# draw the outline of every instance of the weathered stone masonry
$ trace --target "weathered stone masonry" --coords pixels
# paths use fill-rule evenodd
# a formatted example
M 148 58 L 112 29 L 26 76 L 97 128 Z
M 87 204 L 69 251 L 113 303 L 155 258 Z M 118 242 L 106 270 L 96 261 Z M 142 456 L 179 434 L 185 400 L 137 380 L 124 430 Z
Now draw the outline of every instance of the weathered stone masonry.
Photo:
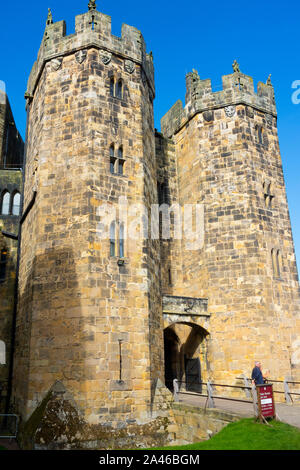
M 206 426 L 217 431 L 230 418 L 213 413 L 204 415 L 172 402 L 173 378 L 181 379 L 183 388 L 201 391 L 201 379 L 234 383 L 241 373 L 248 375 L 254 360 L 260 359 L 276 378 L 299 378 L 300 357 L 299 284 L 277 133 L 277 118 L 273 88 L 269 80 L 255 91 L 252 78 L 240 72 L 236 63 L 234 73 L 223 77 L 223 90 L 213 94 L 210 80 L 201 80 L 196 70 L 188 74 L 185 108 L 179 100 L 161 120 L 161 132 L 154 131 L 153 102 L 155 95 L 153 57 L 148 53 L 140 30 L 123 24 L 121 38 L 111 35 L 111 18 L 97 11 L 95 2 L 90 1 L 88 12 L 75 18 L 75 34 L 67 36 L 65 21 L 54 22 L 50 11 L 38 56 L 30 75 L 26 93 L 27 129 L 24 208 L 31 207 L 23 221 L 20 251 L 19 290 L 11 409 L 21 416 L 19 443 L 25 449 L 116 448 L 146 447 L 206 438 Z M 177 238 L 173 232 L 176 219 L 171 217 L 171 239 L 127 238 L 121 250 L 122 210 L 118 213 L 119 197 L 130 206 L 143 205 L 150 212 L 152 204 L 178 205 L 184 213 L 185 206 L 198 204 L 204 208 L 204 244 L 191 250 L 186 239 Z M 99 235 L 102 218 L 101 207 L 105 202 L 114 216 L 114 237 L 102 239 Z M 2 291 L 0 286 L 9 312 L 14 299 L 7 286 Z M 1 316 L 0 331 L 10 333 L 9 314 L 5 322 Z M 1 378 L 8 372 L 1 368 Z
M 28 125 L 26 180 L 24 191 L 24 206 L 31 201 L 33 189 L 37 192 L 36 201 L 22 228 L 19 300 L 14 386 L 14 406 L 25 422 L 58 381 L 72 396 L 82 420 L 92 426 L 105 426 L 115 430 L 134 424 L 144 435 L 143 426 L 160 430 L 161 422 L 153 405 L 157 380 L 163 380 L 163 330 L 159 278 L 159 241 L 128 240 L 122 266 L 118 262 L 118 256 L 110 257 L 109 241 L 100 239 L 96 231 L 100 219 L 96 210 L 104 201 L 116 208 L 120 196 L 126 196 L 129 203 L 143 204 L 149 207 L 156 201 L 156 172 L 153 115 L 154 84 L 152 58 L 147 54 L 141 32 L 124 24 L 121 39 L 110 34 L 110 17 L 93 10 L 76 18 L 76 33 L 66 37 L 64 21 L 47 25 L 43 41 L 29 80 L 27 93 Z M 121 144 L 125 161 L 123 175 L 111 174 L 109 149 L 113 143 L 116 150 Z M 122 96 L 111 96 L 111 79 L 117 84 L 122 81 Z M 122 369 L 120 373 L 120 354 L 122 354 Z M 163 427 L 159 434 L 168 435 Z
M 255 94 L 252 78 L 240 72 L 223 77 L 223 91 L 212 93 L 210 80 L 202 80 L 195 71 L 187 75 L 187 88 L 185 109 L 179 100 L 162 119 L 162 133 L 172 142 L 178 170 L 177 176 L 180 205 L 202 203 L 205 208 L 205 237 L 203 249 L 196 252 L 186 250 L 183 243 L 176 265 L 182 261 L 183 278 L 174 279 L 173 294 L 208 298 L 208 310 L 210 315 L 208 355 L 210 371 L 215 380 L 227 382 L 230 377 L 232 381 L 242 372 L 248 375 L 250 366 L 256 358 L 260 358 L 273 377 L 299 376 L 299 284 L 277 133 L 277 118 L 273 88 L 269 80 L 267 84 L 259 83 Z M 279 253 L 280 273 L 276 273 L 272 264 L 273 250 Z

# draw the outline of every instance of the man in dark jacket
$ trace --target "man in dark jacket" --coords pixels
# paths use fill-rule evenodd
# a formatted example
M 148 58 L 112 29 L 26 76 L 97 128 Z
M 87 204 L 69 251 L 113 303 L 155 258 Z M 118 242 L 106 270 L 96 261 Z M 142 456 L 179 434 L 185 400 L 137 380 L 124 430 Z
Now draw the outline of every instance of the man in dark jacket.
M 261 368 L 261 363 L 259 362 L 255 362 L 255 367 L 253 368 L 251 377 L 253 386 L 254 385 L 260 385 L 264 383 L 264 381 Z

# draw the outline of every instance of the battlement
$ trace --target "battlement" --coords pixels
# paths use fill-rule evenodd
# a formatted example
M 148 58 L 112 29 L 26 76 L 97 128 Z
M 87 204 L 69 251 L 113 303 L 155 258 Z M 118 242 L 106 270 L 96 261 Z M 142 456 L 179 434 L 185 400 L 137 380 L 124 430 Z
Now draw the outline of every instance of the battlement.
M 186 103 L 184 109 L 181 100 L 177 101 L 161 120 L 161 126 L 162 132 L 166 137 L 170 137 L 175 133 L 189 120 L 197 113 L 240 104 L 245 104 L 261 111 L 275 116 L 277 115 L 274 94 L 274 90 L 269 77 L 266 84 L 261 82 L 258 83 L 257 92 L 254 91 L 253 78 L 238 71 L 228 75 L 222 76 L 223 89 L 220 91 L 213 92 L 210 79 L 201 80 L 196 70 L 186 75 L 186 95 L 185 99 Z
M 154 83 L 154 71 L 152 54 L 146 54 L 146 45 L 143 37 L 140 31 L 134 27 L 124 24 L 122 25 L 121 38 L 116 36 L 111 33 L 111 17 L 100 12 L 89 6 L 89 11 L 75 17 L 75 33 L 70 35 L 66 35 L 66 25 L 65 21 L 53 22 L 51 10 L 49 10 L 43 39 L 38 54 L 37 60 L 34 64 L 28 81 L 26 97 L 33 96 L 36 85 L 42 70 L 46 62 L 55 59 L 59 59 L 64 56 L 70 54 L 92 47 L 96 47 L 105 54 L 112 53 L 141 65 L 154 94 L 155 90 Z

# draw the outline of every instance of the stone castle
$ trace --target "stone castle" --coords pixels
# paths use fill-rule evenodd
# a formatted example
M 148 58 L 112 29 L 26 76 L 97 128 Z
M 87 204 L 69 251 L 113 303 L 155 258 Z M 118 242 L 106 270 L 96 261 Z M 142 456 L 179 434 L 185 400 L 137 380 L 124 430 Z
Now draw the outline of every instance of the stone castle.
M 270 78 L 255 91 L 252 78 L 241 72 L 235 61 L 232 74 L 223 76 L 223 91 L 213 92 L 210 80 L 202 80 L 196 70 L 186 75 L 186 103 L 177 102 L 161 120 L 161 133 L 154 130 L 153 105 L 155 94 L 153 55 L 147 53 L 142 34 L 134 27 L 123 25 L 121 38 L 111 35 L 111 18 L 97 10 L 95 2 L 90 1 L 87 12 L 76 17 L 75 33 L 67 37 L 65 21 L 54 22 L 49 9 L 44 36 L 29 78 L 26 94 L 27 128 L 24 159 L 22 140 L 17 132 L 6 95 L 2 101 L 0 119 L 0 193 L 1 197 L 0 338 L 6 361 L 0 367 L 0 380 L 2 384 L 1 410 L 17 413 L 21 418 L 20 439 L 24 448 L 66 448 L 77 447 L 116 448 L 149 445 L 174 441 L 174 416 L 171 411 L 173 379 L 177 378 L 187 390 L 201 391 L 201 383 L 208 380 L 234 384 L 241 374 L 249 375 L 254 361 L 259 358 L 274 378 L 300 378 L 300 328 L 298 275 L 277 133 L 277 116 L 273 88 Z M 170 206 L 171 236 L 163 237 L 160 217 L 160 236 L 126 236 L 127 225 L 123 222 L 120 198 L 126 200 L 128 207 L 142 207 L 147 214 L 158 205 Z M 176 236 L 176 207 L 183 211 L 188 222 L 195 228 L 195 214 L 187 208 L 199 208 L 203 233 L 200 246 L 191 247 L 185 238 Z M 108 237 L 99 237 L 100 210 L 104 203 L 116 215 L 110 223 Z

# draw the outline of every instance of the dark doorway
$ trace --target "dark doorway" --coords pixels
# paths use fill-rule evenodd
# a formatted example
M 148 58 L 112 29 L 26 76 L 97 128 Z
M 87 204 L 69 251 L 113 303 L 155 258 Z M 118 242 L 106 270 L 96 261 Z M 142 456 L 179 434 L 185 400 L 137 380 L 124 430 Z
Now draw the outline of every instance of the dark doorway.
M 195 392 L 202 393 L 201 376 L 201 368 L 200 359 L 198 358 L 189 358 L 185 357 L 185 364 L 186 386 L 186 390 Z
M 165 365 L 165 384 L 168 389 L 173 392 L 173 381 L 175 378 L 179 379 L 178 374 L 179 358 L 180 354 L 179 349 L 179 340 L 175 332 L 171 328 L 167 328 L 164 332 L 164 343 Z

